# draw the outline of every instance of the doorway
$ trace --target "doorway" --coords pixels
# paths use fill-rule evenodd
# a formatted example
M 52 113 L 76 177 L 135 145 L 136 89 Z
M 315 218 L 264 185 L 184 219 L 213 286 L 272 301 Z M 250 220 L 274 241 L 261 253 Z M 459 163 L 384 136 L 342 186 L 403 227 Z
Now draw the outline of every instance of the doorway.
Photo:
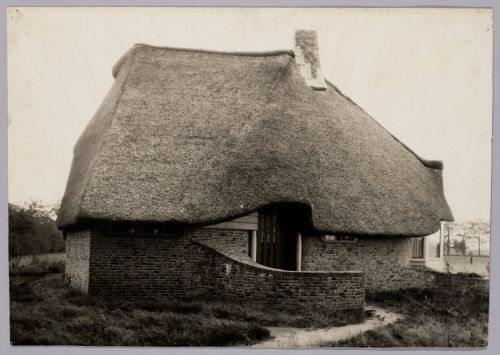
M 258 220 L 256 262 L 263 265 L 284 270 L 297 270 L 297 264 L 296 257 L 297 249 L 297 244 L 296 240 L 298 231 L 297 221 L 295 214 L 284 208 L 268 207 L 259 211 Z

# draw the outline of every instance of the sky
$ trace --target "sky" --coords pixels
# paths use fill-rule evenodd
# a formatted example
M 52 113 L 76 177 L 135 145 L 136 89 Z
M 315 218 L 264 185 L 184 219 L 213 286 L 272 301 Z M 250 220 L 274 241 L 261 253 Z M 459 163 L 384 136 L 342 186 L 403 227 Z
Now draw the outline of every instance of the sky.
M 134 43 L 147 43 L 153 45 L 235 51 L 259 51 L 279 49 L 292 49 L 295 28 L 317 30 L 321 64 L 324 75 L 387 129 L 423 158 L 444 161 L 444 192 L 456 220 L 490 220 L 492 110 L 492 11 L 487 9 L 374 9 L 348 8 L 341 9 L 175 8 L 25 8 L 8 8 L 7 16 L 8 48 L 8 202 L 22 203 L 34 200 L 51 204 L 61 201 L 71 165 L 73 146 L 113 83 L 111 67 Z

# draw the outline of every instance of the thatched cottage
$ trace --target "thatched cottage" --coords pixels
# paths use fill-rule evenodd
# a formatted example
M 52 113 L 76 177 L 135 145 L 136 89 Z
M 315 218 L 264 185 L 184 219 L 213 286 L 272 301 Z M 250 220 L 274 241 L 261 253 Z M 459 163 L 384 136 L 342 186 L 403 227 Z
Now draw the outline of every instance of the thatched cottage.
M 425 237 L 439 230 L 441 221 L 451 221 L 452 215 L 443 194 L 442 163 L 421 159 L 322 76 L 315 31 L 297 30 L 295 49 L 260 53 L 234 53 L 135 45 L 113 67 L 115 83 L 74 147 L 74 157 L 57 224 L 65 233 L 67 249 L 66 276 L 72 286 L 90 294 L 110 296 L 190 298 L 200 296 L 310 303 L 329 302 L 341 309 L 359 309 L 363 307 L 365 289 L 394 289 L 414 286 L 423 282 L 411 261 L 425 259 Z

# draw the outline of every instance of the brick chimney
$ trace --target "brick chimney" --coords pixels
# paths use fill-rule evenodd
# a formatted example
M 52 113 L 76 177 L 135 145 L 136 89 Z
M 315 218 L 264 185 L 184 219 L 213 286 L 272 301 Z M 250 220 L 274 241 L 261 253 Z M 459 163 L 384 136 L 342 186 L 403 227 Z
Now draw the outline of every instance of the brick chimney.
M 295 60 L 307 85 L 311 87 L 315 90 L 326 90 L 327 86 L 322 73 L 320 65 L 318 44 L 316 31 L 312 30 L 295 30 L 295 45 L 294 50 L 295 56 Z

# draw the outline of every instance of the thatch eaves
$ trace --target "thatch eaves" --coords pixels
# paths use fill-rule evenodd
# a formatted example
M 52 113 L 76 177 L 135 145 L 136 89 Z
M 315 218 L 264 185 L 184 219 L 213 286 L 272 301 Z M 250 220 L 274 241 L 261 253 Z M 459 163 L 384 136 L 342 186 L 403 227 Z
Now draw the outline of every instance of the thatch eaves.
M 365 112 L 330 84 L 325 91 L 315 91 L 306 85 L 290 51 L 259 53 L 224 53 L 136 45 L 113 67 L 114 85 L 75 146 L 73 163 L 61 207 L 58 223 L 62 229 L 90 220 L 165 222 L 201 225 L 215 223 L 248 213 L 268 204 L 283 202 L 306 204 L 310 207 L 313 227 L 318 231 L 376 235 L 426 235 L 437 231 L 441 221 L 453 218 L 444 196 L 441 163 L 423 160 L 397 140 Z

